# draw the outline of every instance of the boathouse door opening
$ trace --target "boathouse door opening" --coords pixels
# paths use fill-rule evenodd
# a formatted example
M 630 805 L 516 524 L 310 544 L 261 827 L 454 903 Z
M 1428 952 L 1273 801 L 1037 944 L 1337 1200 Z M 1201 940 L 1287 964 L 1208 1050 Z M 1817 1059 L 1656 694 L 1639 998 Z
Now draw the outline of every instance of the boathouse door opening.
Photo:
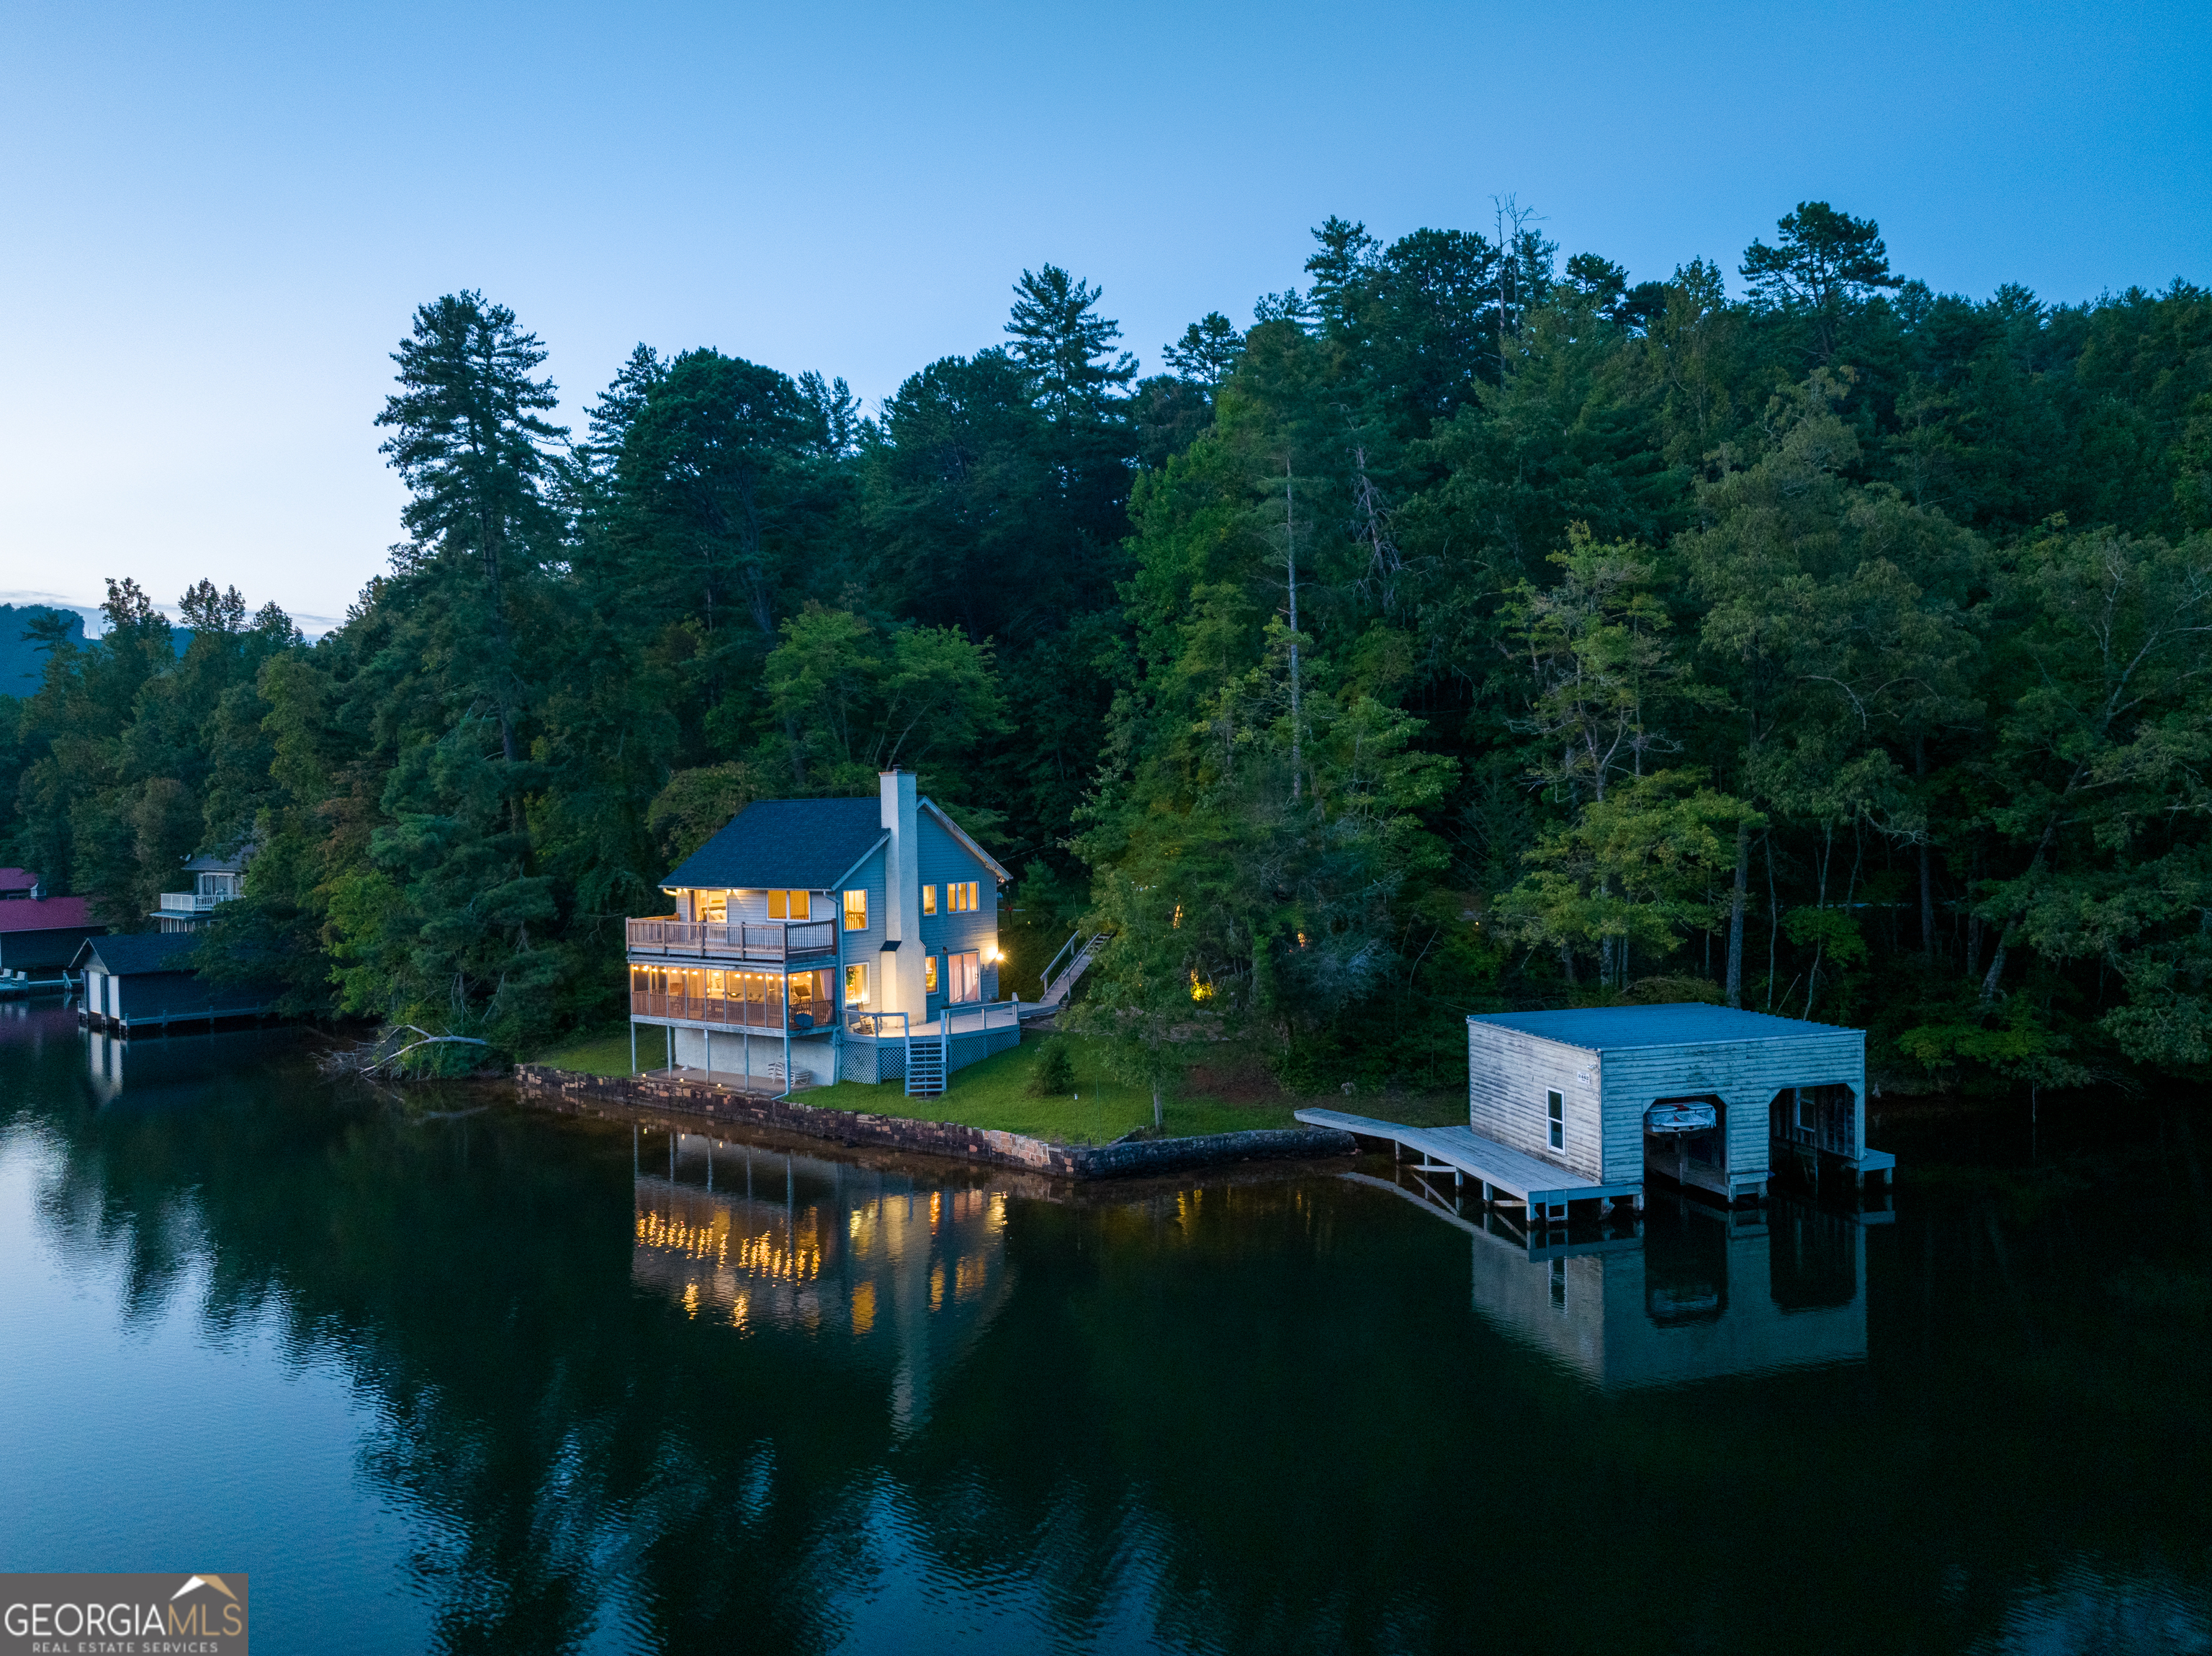
M 1644 1162 L 1647 1174 L 1656 1173 L 1685 1186 L 1705 1189 L 1726 1197 L 1731 1194 L 1728 1149 L 1728 1105 L 1717 1093 L 1654 1099 L 1645 1111 Z

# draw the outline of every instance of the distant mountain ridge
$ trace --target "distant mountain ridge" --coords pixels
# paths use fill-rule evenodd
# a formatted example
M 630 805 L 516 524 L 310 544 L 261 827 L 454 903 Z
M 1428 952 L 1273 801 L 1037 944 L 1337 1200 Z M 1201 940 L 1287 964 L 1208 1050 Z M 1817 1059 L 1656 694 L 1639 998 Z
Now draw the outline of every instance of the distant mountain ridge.
M 69 607 L 38 604 L 21 604 L 0 603 L 0 695 L 27 697 L 36 693 L 43 682 L 46 658 L 27 634 L 33 618 L 44 615 L 60 616 L 69 622 L 68 639 L 81 648 L 88 642 L 85 612 Z M 180 656 L 190 643 L 191 631 L 176 627 L 173 630 L 175 651 Z

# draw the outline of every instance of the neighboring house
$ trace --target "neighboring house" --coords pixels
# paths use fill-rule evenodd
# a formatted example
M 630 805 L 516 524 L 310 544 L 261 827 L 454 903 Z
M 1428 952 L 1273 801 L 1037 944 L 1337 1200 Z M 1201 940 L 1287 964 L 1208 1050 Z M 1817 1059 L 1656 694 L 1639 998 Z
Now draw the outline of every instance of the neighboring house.
M 242 895 L 242 875 L 252 852 L 250 846 L 231 854 L 198 854 L 185 860 L 183 869 L 191 880 L 191 890 L 161 893 L 158 907 L 148 913 L 161 933 L 189 933 L 199 928 L 216 907 Z
M 94 937 L 83 942 L 72 962 L 72 970 L 82 974 L 85 989 L 81 1016 L 94 1026 L 125 1033 L 182 1022 L 210 1022 L 222 1018 L 265 1016 L 276 998 L 274 991 L 218 986 L 204 980 L 182 960 L 197 944 L 196 938 L 183 933 L 144 933 Z
M 676 903 L 673 913 L 627 922 L 632 1024 L 665 1027 L 672 1064 L 756 1089 L 906 1078 L 909 1092 L 941 1091 L 945 1075 L 1019 1040 L 1012 1004 L 999 1002 L 998 887 L 1010 874 L 931 800 L 918 797 L 911 772 L 884 773 L 877 798 L 763 801 L 750 805 L 662 882 Z
M 103 935 L 107 928 L 92 920 L 86 898 L 47 896 L 36 873 L 21 869 L 0 869 L 0 972 L 23 972 L 35 978 L 55 978 L 67 968 L 85 938 Z
M 1469 1016 L 1470 1126 L 1475 1134 L 1607 1185 L 1642 1181 L 1648 1171 L 1730 1200 L 1765 1194 L 1776 1149 L 1814 1162 L 1830 1158 L 1859 1178 L 1893 1168 L 1893 1156 L 1866 1147 L 1864 1032 L 1698 1003 Z

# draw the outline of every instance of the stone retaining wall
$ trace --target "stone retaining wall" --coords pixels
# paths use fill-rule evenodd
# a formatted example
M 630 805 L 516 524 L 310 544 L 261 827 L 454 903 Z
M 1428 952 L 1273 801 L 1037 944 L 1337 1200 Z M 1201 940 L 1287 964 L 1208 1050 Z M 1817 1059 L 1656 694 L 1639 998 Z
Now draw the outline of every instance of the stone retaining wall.
M 1349 1155 L 1357 1148 L 1352 1135 L 1328 1128 L 1261 1130 L 1179 1138 L 1121 1142 L 1103 1146 L 1066 1145 L 1020 1135 L 951 1124 L 827 1108 L 698 1083 L 649 1077 L 597 1077 L 535 1065 L 520 1065 L 514 1074 L 521 1095 L 672 1111 L 732 1124 L 767 1127 L 850 1145 L 873 1145 L 1010 1167 L 1079 1180 L 1141 1174 L 1248 1160 Z

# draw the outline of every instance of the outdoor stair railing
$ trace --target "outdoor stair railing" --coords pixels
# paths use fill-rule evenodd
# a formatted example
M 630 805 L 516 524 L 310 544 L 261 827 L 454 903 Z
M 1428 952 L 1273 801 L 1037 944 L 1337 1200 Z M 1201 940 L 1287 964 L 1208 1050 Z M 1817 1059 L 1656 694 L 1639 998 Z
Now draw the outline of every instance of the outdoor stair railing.
M 1107 943 L 1109 936 L 1102 931 L 1085 937 L 1079 931 L 1073 935 L 1046 966 L 1042 997 L 1031 1010 L 1037 1015 L 1058 1010 L 1064 1005 L 1076 983 Z

